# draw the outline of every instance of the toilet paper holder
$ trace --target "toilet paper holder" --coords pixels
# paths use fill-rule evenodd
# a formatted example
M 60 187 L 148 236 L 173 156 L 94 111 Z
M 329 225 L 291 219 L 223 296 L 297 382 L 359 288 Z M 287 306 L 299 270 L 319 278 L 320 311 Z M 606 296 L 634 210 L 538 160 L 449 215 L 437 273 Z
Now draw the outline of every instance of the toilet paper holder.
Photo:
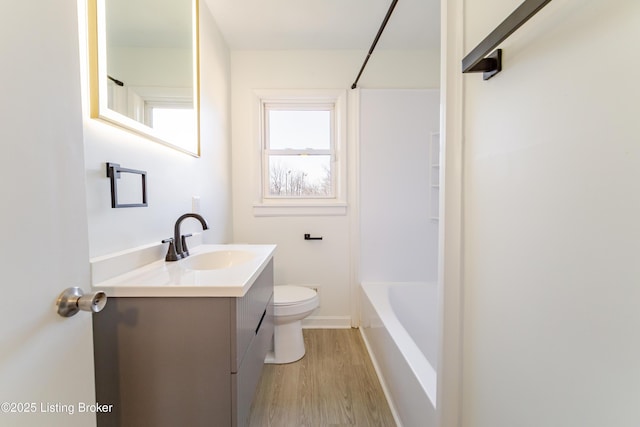
M 63 317 L 69 317 L 73 316 L 81 310 L 96 313 L 101 311 L 105 306 L 107 302 L 107 295 L 102 291 L 98 291 L 85 294 L 79 287 L 71 287 L 64 290 L 58 297 L 56 303 L 58 308 L 57 313 Z
M 304 234 L 304 240 L 323 240 L 323 237 L 313 237 L 309 234 Z

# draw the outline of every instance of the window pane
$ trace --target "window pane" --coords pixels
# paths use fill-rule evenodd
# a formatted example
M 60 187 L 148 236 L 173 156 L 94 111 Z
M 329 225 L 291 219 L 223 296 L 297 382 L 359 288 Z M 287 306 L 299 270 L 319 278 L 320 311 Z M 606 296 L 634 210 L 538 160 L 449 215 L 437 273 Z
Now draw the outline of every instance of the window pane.
M 269 166 L 269 196 L 308 197 L 329 197 L 333 196 L 331 173 L 331 156 L 327 155 L 286 156 L 278 155 L 273 155 L 268 158 Z
M 274 149 L 330 149 L 331 141 L 331 111 L 294 111 L 268 110 L 269 130 L 269 148 Z
M 152 108 L 152 118 L 153 128 L 159 131 L 171 141 L 192 141 L 196 136 L 196 118 L 194 109 L 180 108 L 165 108 L 156 106 Z

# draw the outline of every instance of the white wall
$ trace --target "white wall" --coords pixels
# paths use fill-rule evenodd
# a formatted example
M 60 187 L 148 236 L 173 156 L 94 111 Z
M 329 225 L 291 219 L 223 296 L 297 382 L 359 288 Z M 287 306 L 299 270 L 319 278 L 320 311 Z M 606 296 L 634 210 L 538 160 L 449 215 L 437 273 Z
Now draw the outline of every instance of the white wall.
M 92 257 L 157 242 L 172 235 L 175 221 L 181 214 L 192 211 L 192 196 L 199 196 L 201 200 L 201 213 L 208 221 L 211 229 L 204 234 L 205 242 L 222 243 L 232 240 L 230 153 L 230 53 L 205 3 L 200 2 L 201 158 L 195 158 L 95 119 L 89 118 L 86 94 L 86 72 L 85 77 L 85 98 L 84 131 L 90 251 Z M 110 208 L 110 186 L 105 174 L 105 162 L 115 162 L 124 167 L 147 170 L 148 207 L 117 209 Z M 199 231 L 199 224 L 191 220 L 183 230 Z
M 367 52 L 345 50 L 341 51 L 235 51 L 231 54 L 233 138 L 233 191 L 234 239 L 239 242 L 260 243 L 274 243 L 278 245 L 275 267 L 275 284 L 311 284 L 320 286 L 321 307 L 313 315 L 308 324 L 327 326 L 349 326 L 351 322 L 350 291 L 352 272 L 350 237 L 353 204 L 349 207 L 347 215 L 318 217 L 254 217 L 252 206 L 256 201 L 259 172 L 259 145 L 256 140 L 253 119 L 253 89 L 349 89 L 358 72 Z M 365 88 L 433 88 L 439 85 L 439 52 L 395 51 L 380 51 L 374 53 L 358 86 Z M 356 145 L 356 115 L 347 119 L 350 124 L 347 146 L 351 179 L 355 167 Z M 349 91 L 349 112 L 355 115 L 353 108 L 357 103 L 355 92 Z M 323 236 L 325 240 L 309 242 L 303 240 L 304 233 Z M 349 188 L 350 198 L 354 188 Z
M 440 103 L 438 90 L 376 90 L 362 89 L 360 93 L 359 175 L 360 247 L 360 282 L 435 282 L 437 275 L 438 220 L 432 218 L 432 208 L 437 212 L 438 189 L 432 188 L 438 181 L 439 169 L 430 166 L 439 162 L 436 152 L 432 153 L 432 133 L 439 133 Z
M 463 308 L 462 425 L 466 427 L 525 426 L 636 427 L 640 419 L 640 341 L 637 334 L 640 329 L 640 225 L 640 124 L 637 104 L 640 94 L 637 72 L 640 62 L 635 45 L 640 38 L 640 3 L 635 0 L 569 0 L 551 3 L 503 44 L 503 72 L 485 83 L 479 75 L 464 76 L 464 137 Z M 521 2 L 517 0 L 464 1 L 464 52 L 468 52 Z
M 155 86 L 178 87 L 193 87 L 193 67 L 184 66 L 193 62 L 192 49 L 135 47 L 112 46 L 108 49 L 110 59 L 109 72 L 111 76 L 126 83 L 127 86 Z M 204 8 L 206 14 L 208 9 Z

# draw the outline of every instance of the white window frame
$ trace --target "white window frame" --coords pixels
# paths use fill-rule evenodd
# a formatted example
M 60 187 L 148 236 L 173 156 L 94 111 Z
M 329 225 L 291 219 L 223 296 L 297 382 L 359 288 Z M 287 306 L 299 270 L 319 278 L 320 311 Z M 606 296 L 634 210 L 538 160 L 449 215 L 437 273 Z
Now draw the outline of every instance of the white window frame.
M 346 215 L 346 196 L 347 161 L 346 157 L 347 121 L 346 90 L 260 90 L 255 92 L 255 132 L 258 148 L 258 157 L 256 163 L 260 165 L 259 182 L 256 183 L 257 193 L 257 200 L 254 204 L 254 216 L 328 215 Z M 269 177 L 268 160 L 270 155 L 288 152 L 290 154 L 304 154 L 307 150 L 273 150 L 268 147 L 266 113 L 268 109 L 280 109 L 295 110 L 324 108 L 332 106 L 332 137 L 330 150 L 308 150 L 314 154 L 331 154 L 332 196 L 275 196 L 269 194 Z
M 263 199 L 292 199 L 296 200 L 303 199 L 335 199 L 336 192 L 335 179 L 336 140 L 335 117 L 335 104 L 331 103 L 318 103 L 305 101 L 292 103 L 284 102 L 264 102 L 263 105 L 264 116 L 262 168 L 263 175 L 262 180 L 262 188 Z M 330 156 L 330 177 L 331 179 L 329 195 L 308 195 L 304 196 L 282 195 L 273 195 L 270 190 L 271 186 L 270 179 L 270 158 L 277 155 L 282 156 L 313 156 L 317 155 L 326 156 Z M 268 115 L 272 111 L 328 111 L 330 114 L 330 122 L 329 149 L 275 149 L 271 147 L 269 137 L 270 133 Z

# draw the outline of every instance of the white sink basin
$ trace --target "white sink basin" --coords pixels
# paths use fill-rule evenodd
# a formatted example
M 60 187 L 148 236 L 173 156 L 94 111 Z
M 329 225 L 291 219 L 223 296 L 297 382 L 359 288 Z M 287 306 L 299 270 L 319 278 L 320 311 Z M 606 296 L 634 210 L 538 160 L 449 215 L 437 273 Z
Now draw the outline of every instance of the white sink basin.
M 214 270 L 230 268 L 247 262 L 253 259 L 257 255 L 253 252 L 241 250 L 225 250 L 219 251 L 207 252 L 195 255 L 192 255 L 182 261 L 185 268 L 193 270 Z
M 190 257 L 174 262 L 166 262 L 162 253 L 162 258 L 93 285 L 94 290 L 104 291 L 110 297 L 242 297 L 247 293 L 258 276 L 271 261 L 276 247 L 275 245 L 225 244 L 203 244 L 192 248 Z M 106 263 L 103 270 L 113 264 Z

